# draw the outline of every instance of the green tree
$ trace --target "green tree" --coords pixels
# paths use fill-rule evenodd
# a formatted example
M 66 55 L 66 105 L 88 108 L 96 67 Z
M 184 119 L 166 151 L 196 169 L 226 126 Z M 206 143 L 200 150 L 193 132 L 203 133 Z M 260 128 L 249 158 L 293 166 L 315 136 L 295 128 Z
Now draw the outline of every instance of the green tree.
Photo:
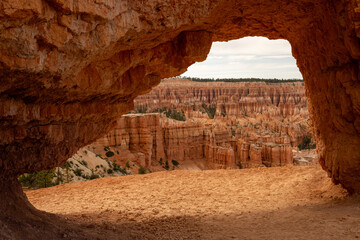
M 51 169 L 53 170 L 45 170 L 38 172 L 37 171 L 36 178 L 36 183 L 37 181 L 36 187 L 39 188 L 43 188 L 50 187 L 54 185 L 52 181 L 52 180 L 55 176 L 54 171 L 55 173 L 55 169 Z
M 125 167 L 126 165 L 126 168 L 130 169 L 131 167 L 129 161 L 130 160 L 127 161 Z
M 107 151 L 105 155 L 107 156 L 105 157 L 113 157 L 114 156 L 114 152 L 110 151 Z
M 216 113 L 216 105 L 214 104 L 208 106 L 204 103 L 203 102 L 202 106 L 205 111 L 208 115 L 209 118 L 212 119 L 213 119 Z
M 169 168 L 169 164 L 168 160 L 166 160 L 165 165 L 164 169 L 165 168 L 167 170 L 169 170 L 170 166 Z
M 138 173 L 141 174 L 146 174 L 146 169 L 142 166 L 140 166 L 139 170 L 138 168 Z
M 179 164 L 179 162 L 175 161 L 177 160 L 172 160 L 172 163 L 176 168 Z
M 302 143 L 298 145 L 299 150 L 310 149 L 316 149 L 316 143 L 312 143 L 312 138 L 309 136 L 305 136 L 303 137 L 303 141 Z
M 69 163 L 67 162 L 65 163 L 66 173 L 66 182 L 69 183 Z
M 36 173 L 26 173 L 22 175 L 18 178 L 21 183 L 24 187 L 28 187 L 31 188 L 35 187 L 36 181 Z

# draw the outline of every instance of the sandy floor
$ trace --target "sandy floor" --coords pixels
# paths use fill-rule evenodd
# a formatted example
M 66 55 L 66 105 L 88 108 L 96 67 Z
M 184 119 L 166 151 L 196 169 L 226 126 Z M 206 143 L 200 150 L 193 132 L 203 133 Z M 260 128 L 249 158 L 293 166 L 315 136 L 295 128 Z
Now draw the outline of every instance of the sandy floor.
M 289 167 L 234 170 L 192 171 L 175 171 L 120 177 L 110 177 L 87 182 L 67 184 L 50 188 L 27 192 L 28 198 L 37 208 L 53 213 L 59 214 L 61 219 L 77 228 L 96 234 L 98 239 L 342 239 L 360 239 L 360 198 L 356 196 L 350 197 L 338 186 L 333 186 L 319 166 L 308 167 Z M 70 239 L 71 233 L 62 237 Z

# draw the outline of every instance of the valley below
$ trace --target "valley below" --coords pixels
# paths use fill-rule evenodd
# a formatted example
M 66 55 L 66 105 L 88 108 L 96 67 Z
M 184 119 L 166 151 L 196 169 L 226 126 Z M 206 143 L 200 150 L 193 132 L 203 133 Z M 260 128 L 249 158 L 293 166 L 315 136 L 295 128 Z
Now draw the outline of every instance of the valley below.
M 162 80 L 161 84 L 147 94 L 137 97 L 134 102 L 134 111 L 124 115 L 118 120 L 114 129 L 106 135 L 89 145 L 80 149 L 73 157 L 68 160 L 66 166 L 59 167 L 54 172 L 54 177 L 59 183 L 80 181 L 107 176 L 115 176 L 180 169 L 185 170 L 240 169 L 259 167 L 269 167 L 293 165 L 306 165 L 317 164 L 317 155 L 315 149 L 315 143 L 312 138 L 309 115 L 303 81 L 283 82 L 199 82 L 177 78 Z

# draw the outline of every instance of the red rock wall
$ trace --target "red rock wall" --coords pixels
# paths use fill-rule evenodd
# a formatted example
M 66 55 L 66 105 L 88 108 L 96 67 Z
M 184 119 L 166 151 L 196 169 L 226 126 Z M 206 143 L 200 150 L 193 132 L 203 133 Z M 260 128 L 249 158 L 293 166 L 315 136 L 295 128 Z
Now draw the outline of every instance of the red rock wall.
M 220 82 L 214 83 L 208 82 L 206 83 L 190 81 L 186 79 L 166 79 L 149 93 L 138 97 L 134 101 L 135 109 L 142 107 L 147 109 L 148 113 L 160 108 L 178 107 L 185 110 L 188 117 L 198 117 L 194 111 L 200 109 L 203 103 L 217 106 L 216 116 L 226 115 L 229 119 L 233 116 L 240 117 L 246 114 L 263 114 L 271 117 L 275 116 L 288 117 L 292 115 L 299 115 L 308 116 L 307 108 L 307 100 L 303 83 L 297 82 L 293 83 L 275 84 L 261 82 L 255 83 L 236 83 Z
M 320 163 L 335 183 L 340 183 L 351 192 L 360 191 L 360 93 L 359 69 L 360 51 L 360 7 L 359 0 L 321 0 L 317 1 L 301 0 L 290 1 L 278 0 L 214 0 L 186 0 L 179 2 L 171 0 L 92 1 L 36 0 L 3 0 L 0 5 L 0 82 L 0 178 L 15 180 L 19 174 L 50 168 L 61 165 L 82 146 L 89 144 L 109 131 L 120 116 L 133 108 L 132 101 L 137 95 L 146 93 L 163 78 L 179 75 L 195 62 L 205 60 L 213 41 L 225 41 L 248 36 L 263 36 L 273 39 L 279 38 L 288 40 L 292 47 L 292 52 L 305 81 L 306 91 Z M 19 190 L 11 192 L 15 203 L 19 198 Z M 8 194 L 11 186 L 0 186 Z M 23 207 L 30 210 L 24 202 Z
M 160 158 L 164 164 L 166 160 L 171 164 L 172 159 L 178 161 L 180 169 L 204 169 L 237 168 L 234 159 L 234 152 L 229 143 L 231 139 L 230 132 L 226 129 L 217 126 L 205 125 L 200 122 L 182 122 L 164 118 L 160 118 L 160 114 L 128 114 L 119 119 L 116 127 L 105 136 L 99 139 L 91 145 L 100 149 L 109 146 L 115 151 L 120 151 L 113 159 L 122 165 L 124 165 L 128 159 L 152 170 L 164 170 L 159 165 Z
M 119 153 L 110 161 L 117 161 L 120 165 L 124 165 L 129 160 L 147 168 L 153 171 L 163 170 L 159 162 L 165 163 L 165 160 L 169 162 L 171 167 L 171 161 L 175 160 L 180 163 L 179 169 L 219 169 L 246 168 L 266 166 L 268 167 L 289 165 L 293 165 L 293 158 L 292 147 L 288 136 L 272 136 L 257 138 L 250 137 L 238 139 L 232 136 L 230 129 L 216 122 L 209 122 L 198 120 L 190 120 L 183 122 L 165 118 L 156 113 L 148 114 L 127 114 L 120 118 L 116 127 L 108 134 L 91 145 L 101 149 L 108 146 Z

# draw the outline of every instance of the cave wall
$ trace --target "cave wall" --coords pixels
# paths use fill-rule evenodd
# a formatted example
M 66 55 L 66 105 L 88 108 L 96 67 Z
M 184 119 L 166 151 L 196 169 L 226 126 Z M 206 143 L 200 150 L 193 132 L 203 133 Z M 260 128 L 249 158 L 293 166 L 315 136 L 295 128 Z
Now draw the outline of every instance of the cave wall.
M 119 116 L 133 108 L 133 100 L 137 95 L 146 93 L 163 78 L 182 74 L 193 62 L 205 60 L 213 41 L 225 41 L 248 36 L 263 36 L 273 39 L 286 39 L 291 43 L 293 53 L 305 81 L 314 133 L 317 141 L 320 163 L 336 183 L 340 183 L 350 191 L 360 191 L 360 94 L 359 71 L 360 46 L 358 39 L 360 35 L 359 24 L 360 19 L 358 1 L 262 0 L 245 1 L 233 0 L 152 0 L 148 1 L 136 0 L 127 1 L 87 0 L 66 1 L 62 0 L 2 0 L 0 6 L 0 178 L 52 167 L 62 164 L 80 147 L 90 143 L 110 130 Z

